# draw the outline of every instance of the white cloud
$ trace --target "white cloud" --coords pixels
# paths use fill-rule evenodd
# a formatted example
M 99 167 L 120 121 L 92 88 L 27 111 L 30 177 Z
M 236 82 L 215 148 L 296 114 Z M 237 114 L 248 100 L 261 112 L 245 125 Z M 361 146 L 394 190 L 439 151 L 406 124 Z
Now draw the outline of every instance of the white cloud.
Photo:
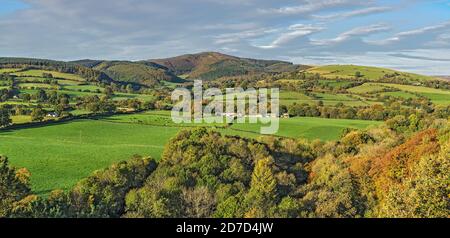
M 215 36 L 215 41 L 213 41 L 217 44 L 221 44 L 234 43 L 247 39 L 251 39 L 263 36 L 268 34 L 273 33 L 278 31 L 278 29 L 272 28 L 259 28 L 261 29 L 257 29 L 239 32 L 222 34 Z
M 391 7 L 367 7 L 369 8 L 360 9 L 351 11 L 328 15 L 313 15 L 314 18 L 322 20 L 331 20 L 343 18 L 347 18 L 357 16 L 367 15 L 376 13 L 380 13 L 392 10 L 394 9 Z
M 436 25 L 423 27 L 424 28 L 414 29 L 415 30 L 401 32 L 396 34 L 392 37 L 384 40 L 371 42 L 374 44 L 382 44 L 380 45 L 395 43 L 409 38 L 431 33 L 435 33 L 443 30 L 445 31 L 449 31 L 450 29 L 450 21 L 446 22 L 444 22 Z
M 340 43 L 348 40 L 354 37 L 358 37 L 365 36 L 376 33 L 383 32 L 387 31 L 391 29 L 388 25 L 384 24 L 374 24 L 372 25 L 359 27 L 352 29 L 337 36 L 336 38 L 323 40 L 314 40 L 313 43 L 315 45 L 328 45 L 336 43 Z
M 257 9 L 262 14 L 275 14 L 282 15 L 303 14 L 314 13 L 318 11 L 335 7 L 354 5 L 362 5 L 362 1 L 348 0 L 304 0 L 300 5 L 266 9 Z M 373 1 L 368 1 L 363 5 L 368 4 Z
M 294 40 L 301 37 L 307 36 L 319 31 L 323 30 L 324 28 L 320 26 L 306 25 L 300 24 L 296 24 L 288 27 L 288 32 L 283 33 L 274 40 L 269 45 L 257 46 L 259 48 L 266 49 L 270 49 L 277 48 L 284 45 L 289 43 Z

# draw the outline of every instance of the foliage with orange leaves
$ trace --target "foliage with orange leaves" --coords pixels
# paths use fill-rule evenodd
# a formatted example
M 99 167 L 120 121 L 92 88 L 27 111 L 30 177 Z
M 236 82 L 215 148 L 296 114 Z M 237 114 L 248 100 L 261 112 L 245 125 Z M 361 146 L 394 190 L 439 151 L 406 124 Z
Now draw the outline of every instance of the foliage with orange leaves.
M 411 176 L 412 168 L 422 156 L 439 153 L 440 146 L 438 138 L 438 133 L 436 129 L 428 129 L 417 134 L 410 139 L 405 143 L 395 148 L 382 157 L 375 160 L 369 173 L 376 178 L 375 184 L 377 189 L 377 194 L 381 196 L 387 192 L 391 184 L 402 183 L 403 181 Z

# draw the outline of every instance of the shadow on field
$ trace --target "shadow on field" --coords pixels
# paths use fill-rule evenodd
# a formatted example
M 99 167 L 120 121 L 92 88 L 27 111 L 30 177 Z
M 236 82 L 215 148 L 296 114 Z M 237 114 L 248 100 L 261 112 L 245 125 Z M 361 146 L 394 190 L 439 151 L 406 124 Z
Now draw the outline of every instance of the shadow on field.
M 106 117 L 109 117 L 117 114 L 111 113 L 108 113 L 104 114 L 94 114 L 75 116 L 68 117 L 57 120 L 51 120 L 39 122 L 32 122 L 23 124 L 19 124 L 11 125 L 2 129 L 0 129 L 0 133 L 9 132 L 10 132 L 21 129 L 35 128 L 53 126 L 65 124 L 67 124 L 70 122 L 77 120 L 100 120 Z

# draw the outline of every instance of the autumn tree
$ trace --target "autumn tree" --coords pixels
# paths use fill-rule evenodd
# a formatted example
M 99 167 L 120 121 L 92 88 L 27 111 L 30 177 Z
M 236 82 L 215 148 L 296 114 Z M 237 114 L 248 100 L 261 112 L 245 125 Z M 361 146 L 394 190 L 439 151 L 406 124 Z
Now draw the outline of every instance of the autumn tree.
M 4 157 L 0 157 L 0 217 L 5 217 L 10 216 L 15 203 L 18 202 L 28 196 L 30 192 L 29 181 L 30 173 L 25 169 L 17 170 L 9 165 L 8 158 Z
M 364 213 L 364 206 L 356 183 L 347 169 L 345 164 L 337 159 L 330 155 L 328 155 L 315 161 L 311 171 L 312 175 L 311 182 L 303 188 L 304 195 L 301 200 L 302 216 L 307 217 L 340 218 L 361 217 Z
M 433 154 L 425 155 L 412 165 L 412 172 L 405 181 L 399 184 L 393 184 L 386 193 L 386 197 L 382 205 L 380 215 L 386 217 L 421 218 L 446 218 L 449 216 L 450 202 L 450 189 L 449 185 L 450 177 L 450 142 L 448 139 L 442 146 L 439 154 Z

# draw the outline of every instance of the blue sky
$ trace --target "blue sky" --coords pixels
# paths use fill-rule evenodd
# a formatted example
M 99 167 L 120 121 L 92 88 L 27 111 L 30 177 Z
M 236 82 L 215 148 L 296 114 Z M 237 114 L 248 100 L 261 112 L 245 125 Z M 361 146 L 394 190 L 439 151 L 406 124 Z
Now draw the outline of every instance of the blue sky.
M 16 0 L 1 0 L 0 3 L 1 3 L 0 8 L 0 14 L 4 15 L 5 14 L 13 12 L 17 10 L 23 9 L 27 7 L 27 3 L 26 5 L 24 2 Z
M 215 51 L 245 57 L 285 60 L 301 64 L 354 64 L 380 66 L 433 75 L 450 75 L 450 0 L 280 0 L 274 1 L 262 0 L 78 0 L 0 0 L 0 56 L 34 57 L 67 60 L 90 58 L 95 59 L 112 59 L 135 60 L 158 58 L 205 51 Z

